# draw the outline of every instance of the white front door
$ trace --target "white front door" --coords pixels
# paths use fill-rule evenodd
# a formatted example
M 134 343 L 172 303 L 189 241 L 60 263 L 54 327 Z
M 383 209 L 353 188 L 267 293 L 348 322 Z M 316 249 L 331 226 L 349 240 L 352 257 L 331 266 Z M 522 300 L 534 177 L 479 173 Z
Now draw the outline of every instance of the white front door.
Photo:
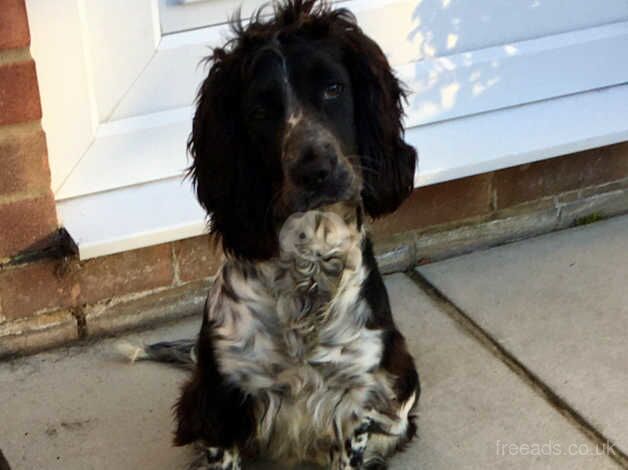
M 628 2 L 624 0 L 432 0 L 346 0 L 337 3 L 354 11 L 361 26 L 380 44 L 411 92 L 406 121 L 408 139 L 418 147 L 421 158 L 418 186 L 624 139 L 628 128 L 617 100 L 628 80 Z M 27 0 L 33 53 L 37 66 L 42 98 L 43 126 L 47 133 L 53 190 L 59 203 L 60 216 L 81 247 L 104 231 L 88 220 L 97 199 L 103 207 L 129 199 L 115 191 L 134 191 L 135 197 L 148 185 L 166 185 L 169 180 L 178 183 L 188 163 L 185 148 L 197 87 L 207 71 L 200 63 L 212 46 L 221 45 L 230 34 L 226 21 L 240 3 L 245 18 L 264 0 Z M 109 220 L 118 229 L 109 239 L 136 239 L 132 244 L 118 243 L 96 252 L 100 254 L 189 235 L 203 229 L 202 214 L 192 202 L 185 201 L 185 221 L 150 222 L 160 235 L 141 238 L 137 233 L 147 229 L 140 222 Z M 608 108 L 592 90 L 612 91 Z M 161 230 L 160 225 L 187 226 L 187 230 Z M 133 212 L 128 204 L 114 212 Z M 80 219 L 93 233 L 88 234 L 76 219 Z M 587 112 L 596 116 L 593 123 L 587 122 Z M 180 198 L 193 198 L 187 188 Z M 110 194 L 111 201 L 103 200 L 101 194 Z M 582 120 L 573 114 L 581 108 Z M 143 212 L 141 200 L 136 209 Z

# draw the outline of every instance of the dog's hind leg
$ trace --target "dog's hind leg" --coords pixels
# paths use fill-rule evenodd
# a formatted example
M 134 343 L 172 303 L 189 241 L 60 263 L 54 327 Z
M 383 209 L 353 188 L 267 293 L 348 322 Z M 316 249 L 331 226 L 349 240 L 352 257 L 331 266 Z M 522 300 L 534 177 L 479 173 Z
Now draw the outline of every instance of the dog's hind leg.
M 369 437 L 369 431 L 373 424 L 371 419 L 366 417 L 357 428 L 353 431 L 352 435 L 334 448 L 331 453 L 331 470 L 352 470 L 361 469 L 364 459 L 364 455 L 367 448 Z
M 256 431 L 255 406 L 253 397 L 246 393 L 224 377 L 220 370 L 215 352 L 211 324 L 205 315 L 196 345 L 196 366 L 192 375 L 182 388 L 180 396 L 174 407 L 176 426 L 174 441 L 175 445 L 182 446 L 192 444 L 201 449 L 201 454 L 192 468 L 210 470 L 240 470 L 239 451 L 254 439 Z

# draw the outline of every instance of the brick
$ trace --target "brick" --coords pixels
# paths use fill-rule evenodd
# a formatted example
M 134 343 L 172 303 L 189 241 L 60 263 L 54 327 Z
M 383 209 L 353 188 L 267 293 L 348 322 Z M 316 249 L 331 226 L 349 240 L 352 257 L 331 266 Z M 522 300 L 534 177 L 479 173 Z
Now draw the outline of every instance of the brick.
M 158 245 L 85 261 L 81 263 L 74 275 L 78 276 L 80 287 L 79 302 L 90 304 L 100 300 L 172 285 L 174 272 L 172 262 L 171 246 L 167 244 Z
M 108 335 L 115 332 L 149 326 L 157 323 L 181 319 L 190 316 L 201 317 L 205 300 L 209 289 L 209 282 L 201 281 L 188 284 L 127 301 L 111 305 L 88 307 L 85 311 L 86 329 L 88 336 Z
M 416 264 L 417 259 L 414 247 L 415 244 L 413 232 L 406 232 L 405 236 L 402 236 L 395 240 L 395 243 L 376 243 L 374 246 L 378 268 L 382 274 L 386 274 L 404 271 L 412 267 Z
M 78 330 L 75 318 L 68 310 L 67 311 L 53 312 L 18 321 L 5 325 L 0 325 L 0 357 L 11 356 L 18 354 L 31 353 L 70 342 L 78 339 Z
M 502 212 L 496 214 L 497 219 L 463 225 L 452 229 L 421 234 L 415 241 L 415 251 L 418 263 L 423 264 L 471 252 L 476 250 L 534 236 L 553 231 L 558 227 L 558 211 L 554 208 L 546 208 L 536 207 L 527 212 L 523 212 L 508 216 Z
M 593 216 L 597 219 L 610 217 L 622 214 L 628 213 L 628 189 L 623 189 L 595 195 L 572 202 L 568 203 L 561 207 L 560 216 L 560 228 L 566 228 L 578 223 L 581 219 Z
M 416 189 L 412 194 L 395 213 L 376 221 L 372 226 L 374 237 L 378 239 L 389 237 L 393 234 L 456 221 L 488 213 L 491 209 L 491 198 L 490 191 L 492 174 L 483 174 L 428 186 Z
M 25 47 L 29 45 L 30 40 L 28 24 L 24 0 L 2 0 L 0 3 L 0 11 L 2 16 L 0 22 L 0 49 L 4 49 L 21 47 Z
M 582 198 L 586 198 L 594 195 L 606 193 L 619 190 L 628 190 L 628 177 L 623 179 L 600 185 L 586 188 L 580 191 Z
M 172 285 L 173 275 L 170 245 L 165 244 L 80 262 L 75 258 L 60 260 L 45 260 L 23 265 L 5 267 L 0 273 L 0 313 L 9 320 L 31 316 L 38 312 L 74 307 L 135 293 Z
M 179 280 L 183 282 L 205 279 L 215 274 L 220 266 L 222 261 L 222 254 L 220 249 L 212 237 L 207 235 L 181 240 L 174 243 L 174 249 L 178 272 Z
M 493 185 L 496 195 L 497 208 L 503 208 L 569 191 L 622 179 L 628 176 L 628 142 L 599 148 L 498 171 L 494 175 Z
M 47 246 L 51 236 L 57 229 L 57 224 L 55 204 L 52 194 L 49 192 L 41 196 L 33 198 L 0 203 L 0 258 L 9 257 L 21 252 L 39 250 Z
M 26 132 L 19 132 L 11 133 L 0 138 L 0 166 L 3 170 L 0 174 L 0 196 L 18 192 L 43 192 L 50 189 L 50 174 L 46 149 L 45 135 L 40 128 Z
M 72 279 L 63 275 L 63 266 L 59 260 L 46 260 L 33 263 L 6 268 L 0 272 L 0 299 L 3 315 L 9 320 L 29 317 L 40 311 L 68 308 L 76 304 L 79 291 L 78 283 Z
M 11 63 L 0 65 L 0 125 L 23 122 L 41 118 L 41 112 L 38 87 L 34 62 L 32 60 L 16 63 Z

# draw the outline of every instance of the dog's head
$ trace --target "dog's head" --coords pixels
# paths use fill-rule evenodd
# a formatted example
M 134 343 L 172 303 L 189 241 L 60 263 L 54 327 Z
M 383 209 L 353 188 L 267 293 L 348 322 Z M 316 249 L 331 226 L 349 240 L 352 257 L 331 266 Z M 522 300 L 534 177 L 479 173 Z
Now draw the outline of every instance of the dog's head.
M 350 12 L 343 9 L 334 10 L 314 0 L 287 0 L 276 7 L 274 16 L 266 21 L 260 13 L 246 26 L 239 19 L 233 23 L 235 37 L 222 48 L 215 49 L 209 60 L 211 68 L 200 90 L 188 147 L 193 160 L 190 170 L 199 201 L 211 217 L 212 231 L 220 236 L 225 250 L 237 256 L 252 259 L 264 259 L 277 255 L 279 226 L 292 214 L 340 201 L 353 201 L 373 218 L 394 211 L 412 190 L 416 151 L 403 141 L 402 114 L 403 91 L 381 49 L 360 30 Z

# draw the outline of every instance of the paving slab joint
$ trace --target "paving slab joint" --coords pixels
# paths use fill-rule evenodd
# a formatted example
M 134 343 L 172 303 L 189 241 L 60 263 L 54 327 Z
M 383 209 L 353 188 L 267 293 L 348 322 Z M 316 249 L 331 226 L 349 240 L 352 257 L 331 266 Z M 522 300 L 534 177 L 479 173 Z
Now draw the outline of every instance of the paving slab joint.
M 506 365 L 529 386 L 589 439 L 596 445 L 600 447 L 605 446 L 609 449 L 608 455 L 623 468 L 628 469 L 628 455 L 617 447 L 615 442 L 610 439 L 599 430 L 586 418 L 561 397 L 537 375 L 529 369 L 491 335 L 478 324 L 462 309 L 451 300 L 440 290 L 415 269 L 410 269 L 404 273 L 447 315 L 498 359 Z

